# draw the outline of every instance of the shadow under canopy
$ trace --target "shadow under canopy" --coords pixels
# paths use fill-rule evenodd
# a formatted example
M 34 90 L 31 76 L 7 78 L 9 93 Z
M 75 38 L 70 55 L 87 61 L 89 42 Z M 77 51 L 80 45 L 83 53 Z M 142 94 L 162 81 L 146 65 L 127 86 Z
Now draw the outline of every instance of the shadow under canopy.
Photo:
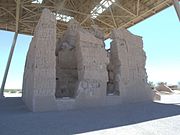
M 9 134 L 17 135 L 21 134 L 26 135 L 32 135 L 32 134 L 36 135 L 41 134 L 45 135 L 66 134 L 74 134 L 100 130 L 134 124 L 152 120 L 173 116 L 180 114 L 180 106 L 171 104 L 163 104 L 151 102 L 142 103 L 126 104 L 116 106 L 104 107 L 93 108 L 74 110 L 69 111 L 53 112 L 42 112 L 34 113 L 29 111 L 23 103 L 21 98 L 17 98 L 13 97 L 14 98 L 6 98 L 0 100 L 0 134 L 3 135 L 11 135 Z

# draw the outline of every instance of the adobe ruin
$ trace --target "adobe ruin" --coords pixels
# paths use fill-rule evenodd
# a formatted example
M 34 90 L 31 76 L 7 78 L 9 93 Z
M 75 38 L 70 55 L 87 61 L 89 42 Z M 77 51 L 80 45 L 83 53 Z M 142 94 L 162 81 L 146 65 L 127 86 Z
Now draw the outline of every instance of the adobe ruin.
M 103 106 L 119 104 L 131 102 L 148 101 L 152 100 L 151 90 L 147 83 L 147 76 L 145 66 L 146 57 L 143 48 L 143 42 L 141 37 L 133 35 L 125 29 L 116 29 L 111 32 L 111 36 L 112 40 L 111 45 L 110 52 L 105 50 L 104 39 L 104 34 L 95 24 L 91 29 L 87 30 L 83 29 L 77 21 L 73 20 L 70 21 L 67 29 L 62 37 L 56 41 L 56 18 L 48 9 L 44 9 L 40 19 L 36 27 L 34 36 L 31 42 L 26 61 L 23 83 L 23 99 L 28 108 L 34 112 L 41 111 L 63 110 L 80 108 L 98 106 Z

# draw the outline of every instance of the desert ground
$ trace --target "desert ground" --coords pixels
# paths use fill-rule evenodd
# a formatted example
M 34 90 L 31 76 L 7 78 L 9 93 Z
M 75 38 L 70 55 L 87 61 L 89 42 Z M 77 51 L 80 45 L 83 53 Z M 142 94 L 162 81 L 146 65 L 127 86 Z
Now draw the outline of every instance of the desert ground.
M 136 103 L 119 105 L 107 107 L 92 108 L 67 111 L 55 112 L 42 112 L 34 113 L 29 111 L 24 104 L 21 97 L 12 97 L 12 93 L 8 95 L 6 92 L 5 96 L 10 96 L 0 100 L 0 135 L 68 135 L 72 134 L 83 135 L 132 135 L 178 135 L 180 132 L 180 94 L 167 95 L 163 95 L 162 101 L 154 102 Z M 21 96 L 20 94 L 16 94 L 16 96 Z

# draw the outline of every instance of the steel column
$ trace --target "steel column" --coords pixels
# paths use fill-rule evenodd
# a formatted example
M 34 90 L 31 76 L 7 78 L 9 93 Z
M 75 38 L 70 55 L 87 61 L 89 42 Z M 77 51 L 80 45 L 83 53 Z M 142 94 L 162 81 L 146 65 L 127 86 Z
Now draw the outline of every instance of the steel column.
M 11 62 L 11 61 L 13 54 L 17 39 L 18 35 L 19 23 L 20 9 L 20 0 L 16 0 L 16 30 L 14 36 L 13 41 L 10 52 L 8 60 L 5 71 L 1 87 L 0 92 L 0 98 L 4 97 L 4 93 L 3 95 L 4 92 L 4 89 L 8 73 Z
M 174 5 L 174 7 L 177 13 L 179 20 L 180 22 L 180 7 L 179 0 L 172 0 Z
M 8 60 L 5 71 L 2 83 L 1 87 L 0 96 L 1 97 L 5 96 L 3 94 L 6 81 L 9 69 L 11 62 L 11 61 L 13 54 L 16 43 L 17 37 L 18 37 L 18 33 L 16 32 L 15 32 L 12 45 L 11 48 Z

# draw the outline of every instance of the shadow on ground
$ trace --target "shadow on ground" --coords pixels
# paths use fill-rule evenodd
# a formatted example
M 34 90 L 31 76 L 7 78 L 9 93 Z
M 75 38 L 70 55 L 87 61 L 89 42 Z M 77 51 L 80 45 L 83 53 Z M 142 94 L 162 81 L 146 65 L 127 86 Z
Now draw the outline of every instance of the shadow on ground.
M 150 102 L 146 103 L 140 103 L 125 105 L 106 107 L 86 109 L 58 112 L 49 112 L 33 113 L 27 110 L 27 109 L 20 98 L 7 98 L 0 100 L 0 135 L 51 135 L 74 134 L 81 133 L 105 129 L 122 126 L 143 122 L 163 118 L 178 115 L 180 114 L 180 106 L 175 105 L 171 104 L 163 104 Z

